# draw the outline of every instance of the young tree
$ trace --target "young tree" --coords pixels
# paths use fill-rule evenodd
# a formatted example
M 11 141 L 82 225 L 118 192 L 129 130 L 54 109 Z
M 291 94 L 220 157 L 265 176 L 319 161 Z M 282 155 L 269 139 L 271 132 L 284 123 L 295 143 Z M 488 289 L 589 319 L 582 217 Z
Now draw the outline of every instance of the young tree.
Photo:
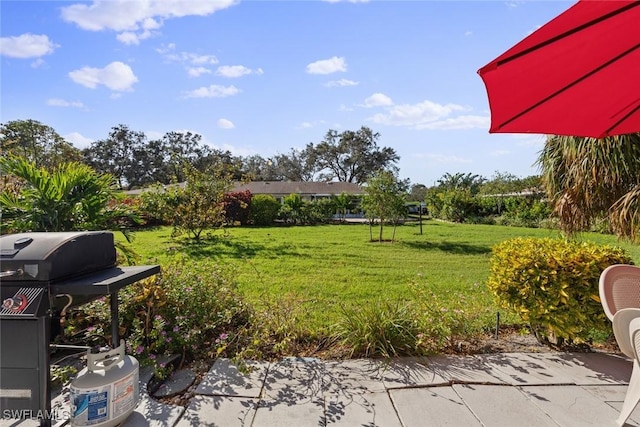
M 212 168 L 205 172 L 200 172 L 192 166 L 187 167 L 186 185 L 180 196 L 180 203 L 174 212 L 174 234 L 186 233 L 195 240 L 199 240 L 203 231 L 216 227 L 223 227 L 225 219 L 225 195 L 232 186 L 232 177 L 225 168 Z
M 408 182 L 398 180 L 394 174 L 388 171 L 381 171 L 371 178 L 364 189 L 365 193 L 362 203 L 363 208 L 367 216 L 370 220 L 370 226 L 375 218 L 380 222 L 379 237 L 378 241 L 383 242 L 383 227 L 385 222 L 390 221 L 393 223 L 393 236 L 391 240 L 394 241 L 396 228 L 398 221 L 406 215 L 405 200 Z

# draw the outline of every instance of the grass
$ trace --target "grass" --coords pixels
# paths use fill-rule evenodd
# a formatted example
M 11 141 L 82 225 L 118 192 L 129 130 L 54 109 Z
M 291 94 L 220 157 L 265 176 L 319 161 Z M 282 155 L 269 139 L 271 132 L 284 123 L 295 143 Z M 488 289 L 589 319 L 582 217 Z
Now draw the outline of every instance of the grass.
M 488 329 L 494 322 L 498 309 L 486 287 L 492 245 L 516 237 L 558 237 L 558 231 L 489 225 L 453 224 L 435 221 L 424 222 L 422 236 L 416 223 L 397 227 L 396 242 L 369 242 L 369 225 L 357 224 L 288 227 L 238 227 L 215 232 L 199 242 L 171 237 L 171 228 L 166 227 L 136 232 L 133 247 L 141 256 L 141 263 L 165 264 L 174 256 L 185 256 L 194 263 L 213 260 L 234 267 L 239 291 L 256 307 L 277 308 L 281 304 L 294 305 L 303 328 L 314 334 L 323 334 L 339 320 L 344 311 L 383 301 L 392 303 L 424 298 L 422 290 L 435 297 L 439 305 L 461 308 L 477 317 Z M 640 247 L 618 241 L 614 236 L 585 233 L 578 238 L 622 247 L 640 264 Z M 517 323 L 518 319 L 509 313 L 501 312 L 502 321 Z M 389 227 L 387 236 L 392 235 Z

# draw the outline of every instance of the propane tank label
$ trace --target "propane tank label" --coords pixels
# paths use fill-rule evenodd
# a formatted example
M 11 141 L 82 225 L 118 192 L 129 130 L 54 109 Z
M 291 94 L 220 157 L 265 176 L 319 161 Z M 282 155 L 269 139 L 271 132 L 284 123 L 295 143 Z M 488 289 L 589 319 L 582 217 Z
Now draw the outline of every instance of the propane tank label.
M 73 409 L 73 419 L 76 425 L 91 425 L 101 423 L 108 417 L 109 393 L 110 386 L 85 393 L 72 393 Z
M 136 371 L 113 384 L 113 418 L 116 418 L 134 408 L 137 403 L 138 387 L 138 372 Z

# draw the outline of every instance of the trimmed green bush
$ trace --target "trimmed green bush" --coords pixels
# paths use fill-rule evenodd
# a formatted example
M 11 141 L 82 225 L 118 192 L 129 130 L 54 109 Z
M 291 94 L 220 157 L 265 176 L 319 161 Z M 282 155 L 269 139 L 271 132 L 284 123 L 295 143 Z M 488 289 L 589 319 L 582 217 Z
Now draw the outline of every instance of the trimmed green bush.
M 256 194 L 251 198 L 250 214 L 250 218 L 254 225 L 270 225 L 274 223 L 278 215 L 281 205 L 272 195 L 260 194 Z
M 598 283 L 601 272 L 610 265 L 621 263 L 631 263 L 631 258 L 620 248 L 586 242 L 575 242 L 556 239 L 516 238 L 499 243 L 493 247 L 493 253 L 490 263 L 489 289 L 493 292 L 501 306 L 512 309 L 520 315 L 524 321 L 528 322 L 539 341 L 548 343 L 559 344 L 566 342 L 585 342 L 595 332 L 609 332 L 611 328 L 604 314 L 599 298 Z

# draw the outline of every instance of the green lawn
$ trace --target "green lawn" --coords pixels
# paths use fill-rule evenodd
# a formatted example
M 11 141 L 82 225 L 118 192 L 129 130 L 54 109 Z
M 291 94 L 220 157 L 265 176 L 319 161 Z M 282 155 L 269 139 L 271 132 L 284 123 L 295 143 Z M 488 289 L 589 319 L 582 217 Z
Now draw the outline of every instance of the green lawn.
M 459 305 L 464 298 L 467 309 L 485 317 L 486 325 L 491 325 L 498 309 L 485 286 L 489 270 L 488 263 L 493 245 L 506 239 L 517 237 L 558 237 L 557 231 L 512 227 L 457 224 L 430 221 L 424 223 L 422 236 L 416 223 L 398 226 L 395 243 L 369 242 L 369 225 L 355 224 L 289 227 L 238 227 L 215 232 L 200 242 L 171 238 L 171 227 L 135 232 L 134 248 L 142 257 L 140 262 L 166 264 L 173 256 L 185 256 L 193 262 L 211 260 L 235 267 L 238 288 L 250 302 L 258 306 L 294 303 L 304 314 L 305 326 L 312 330 L 321 330 L 335 323 L 341 306 L 360 306 L 380 301 L 408 300 L 416 298 L 412 285 L 433 291 L 441 303 Z M 640 263 L 640 247 L 620 242 L 613 236 L 585 233 L 579 238 L 624 247 L 636 262 Z M 517 320 L 511 314 L 501 312 L 502 318 L 511 322 Z M 390 226 L 385 232 L 385 238 L 392 236 Z

